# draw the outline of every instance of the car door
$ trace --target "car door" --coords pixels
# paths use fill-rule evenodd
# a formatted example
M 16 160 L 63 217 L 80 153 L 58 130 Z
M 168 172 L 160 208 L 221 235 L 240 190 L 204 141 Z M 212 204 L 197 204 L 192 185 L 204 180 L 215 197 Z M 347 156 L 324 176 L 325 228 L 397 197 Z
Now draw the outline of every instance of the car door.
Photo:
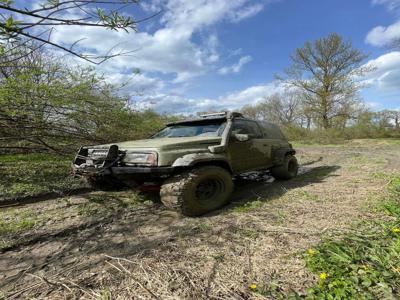
M 276 157 L 273 157 L 282 150 L 287 149 L 289 144 L 288 143 L 286 139 L 277 125 L 271 123 L 263 122 L 259 122 L 259 124 L 263 132 L 264 139 L 265 143 L 270 150 L 270 155 L 269 162 L 271 166 L 275 163 L 276 163 Z
M 232 127 L 232 132 L 228 147 L 228 152 L 233 170 L 236 173 L 244 172 L 256 169 L 260 169 L 268 165 L 268 146 L 265 142 L 261 129 L 256 122 L 250 120 L 240 119 L 234 119 Z M 249 140 L 245 141 L 239 141 L 233 137 L 236 134 L 245 134 L 249 135 Z

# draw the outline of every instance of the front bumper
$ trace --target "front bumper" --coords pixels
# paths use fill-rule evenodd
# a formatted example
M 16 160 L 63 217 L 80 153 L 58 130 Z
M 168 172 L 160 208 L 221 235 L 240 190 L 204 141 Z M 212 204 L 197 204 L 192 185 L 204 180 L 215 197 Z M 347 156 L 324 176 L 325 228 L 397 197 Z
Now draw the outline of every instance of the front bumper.
M 139 167 L 121 166 L 117 166 L 105 168 L 95 168 L 84 166 L 86 167 L 81 167 L 74 164 L 73 163 L 72 167 L 74 174 L 86 176 L 99 175 L 147 175 L 155 176 L 160 175 L 167 175 L 172 174 L 175 168 L 173 167 Z
M 72 170 L 74 175 L 90 176 L 109 175 L 131 175 L 134 177 L 154 177 L 172 174 L 175 168 L 173 167 L 133 166 L 126 166 L 121 162 L 125 154 L 123 151 L 119 151 L 117 145 L 111 145 L 109 149 L 107 149 L 106 154 L 103 159 L 97 160 L 94 164 L 93 158 L 88 156 L 88 151 L 86 147 L 81 147 L 72 164 Z

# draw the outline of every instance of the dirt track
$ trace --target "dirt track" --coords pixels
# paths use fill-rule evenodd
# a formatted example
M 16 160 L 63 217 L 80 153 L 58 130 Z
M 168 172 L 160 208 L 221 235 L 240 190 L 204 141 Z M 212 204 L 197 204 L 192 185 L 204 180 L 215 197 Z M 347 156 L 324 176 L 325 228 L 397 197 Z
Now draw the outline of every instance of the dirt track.
M 293 290 L 300 291 L 314 283 L 315 279 L 304 267 L 304 262 L 298 254 L 313 246 L 326 234 L 342 234 L 358 219 L 372 217 L 370 207 L 385 185 L 383 173 L 400 172 L 400 144 L 381 142 L 354 142 L 345 146 L 308 146 L 300 149 L 298 155 L 304 173 L 294 180 L 286 182 L 270 182 L 269 177 L 237 180 L 237 186 L 230 205 L 216 212 L 200 218 L 186 218 L 165 210 L 162 206 L 148 201 L 142 204 L 130 203 L 129 199 L 134 196 L 132 192 L 126 191 L 110 193 L 93 192 L 77 196 L 59 198 L 12 208 L 2 209 L 2 218 L 19 218 L 24 215 L 35 216 L 36 224 L 18 235 L 6 234 L 1 238 L 8 242 L 0 256 L 0 286 L 4 297 L 13 299 L 30 297 L 54 299 L 62 298 L 131 299 L 153 298 L 168 299 L 242 299 L 273 298 L 282 290 L 286 291 Z M 247 286 L 252 282 L 266 286 L 264 296 L 251 292 Z

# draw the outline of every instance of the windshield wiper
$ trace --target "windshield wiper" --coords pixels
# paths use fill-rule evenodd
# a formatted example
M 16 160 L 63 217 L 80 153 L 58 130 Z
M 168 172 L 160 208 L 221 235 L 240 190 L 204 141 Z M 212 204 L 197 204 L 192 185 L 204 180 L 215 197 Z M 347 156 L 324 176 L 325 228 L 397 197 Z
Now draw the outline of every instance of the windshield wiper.
M 168 138 L 172 138 L 181 137 L 190 137 L 188 136 L 168 136 Z

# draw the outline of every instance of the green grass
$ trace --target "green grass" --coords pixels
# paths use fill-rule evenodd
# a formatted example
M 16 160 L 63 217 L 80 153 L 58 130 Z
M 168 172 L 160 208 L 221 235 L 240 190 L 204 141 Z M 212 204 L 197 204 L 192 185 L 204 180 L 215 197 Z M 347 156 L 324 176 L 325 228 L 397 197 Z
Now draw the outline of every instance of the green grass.
M 339 148 L 357 146 L 365 146 L 369 145 L 374 146 L 381 145 L 400 145 L 400 139 L 396 138 L 377 138 L 373 139 L 362 139 L 340 140 L 336 140 L 332 143 L 321 143 L 314 140 L 300 140 L 291 142 L 294 148 L 313 147 L 317 146 L 319 147 L 323 146 L 329 148 Z
M 3 219 L 0 220 L 0 235 L 12 233 L 16 233 L 33 228 L 39 221 L 38 217 L 32 214 L 28 213 L 26 213 L 22 214 L 16 215 L 11 218 L 7 220 Z
M 16 155 L 0 155 L 0 188 L 0 199 L 35 195 L 48 192 L 60 192 L 84 186 L 82 179 L 73 178 L 70 174 L 70 168 L 71 158 L 61 157 L 56 155 L 46 154 L 18 154 Z
M 257 230 L 250 228 L 239 228 L 236 230 L 236 234 L 242 238 L 254 240 L 255 239 L 259 236 L 259 232 Z
M 35 214 L 31 212 L 27 211 L 20 212 L 14 209 L 8 209 L 2 213 L 2 217 L 0 220 L 0 249 L 10 247 L 16 244 L 20 238 L 22 233 L 42 225 L 48 220 L 49 216 L 45 214 Z
M 295 190 L 293 193 L 296 198 L 299 198 L 310 201 L 322 202 L 325 199 L 321 199 L 319 196 L 307 191 L 302 189 L 297 189 L 299 190 Z
M 319 279 L 318 284 L 307 289 L 306 294 L 292 293 L 288 298 L 297 299 L 396 299 L 400 297 L 400 176 L 395 176 L 390 182 L 388 196 L 378 204 L 378 210 L 385 213 L 387 217 L 372 221 L 366 221 L 356 226 L 352 232 L 338 240 L 334 237 L 328 237 L 314 249 L 310 249 L 303 255 L 309 270 L 317 275 Z
M 105 215 L 119 211 L 137 207 L 144 204 L 150 204 L 154 203 L 136 192 L 132 190 L 127 191 L 119 191 L 103 193 L 93 194 L 89 194 L 87 197 L 88 202 L 83 203 L 78 206 L 77 211 L 78 215 L 84 216 Z
M 255 201 L 250 201 L 243 203 L 241 203 L 237 205 L 232 208 L 232 211 L 236 213 L 243 213 L 251 211 L 261 207 L 264 205 L 264 202 L 259 200 L 253 200 Z

